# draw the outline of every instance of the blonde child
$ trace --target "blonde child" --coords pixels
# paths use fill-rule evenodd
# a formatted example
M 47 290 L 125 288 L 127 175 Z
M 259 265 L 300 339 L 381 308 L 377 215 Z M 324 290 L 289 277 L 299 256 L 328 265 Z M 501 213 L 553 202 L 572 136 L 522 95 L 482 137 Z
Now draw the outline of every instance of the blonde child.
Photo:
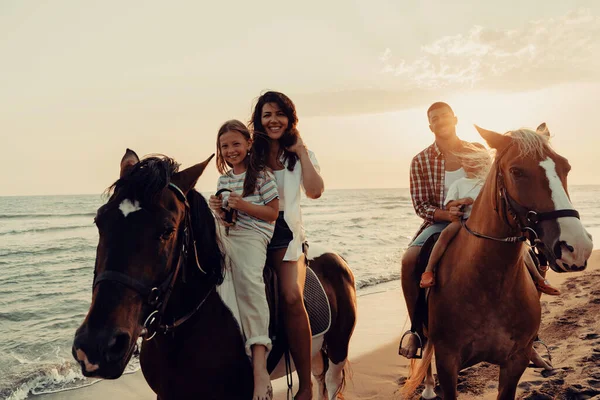
M 467 219 L 470 215 L 473 201 L 477 198 L 483 186 L 490 164 L 490 158 L 488 152 L 475 146 L 469 146 L 467 152 L 458 155 L 467 177 L 461 178 L 452 183 L 445 199 L 445 205 L 453 216 L 453 221 L 443 230 L 434 246 L 425 271 L 421 277 L 420 288 L 428 288 L 435 285 L 434 267 L 437 265 L 448 246 L 461 228 L 461 219 Z M 539 291 L 551 295 L 559 295 L 560 291 L 552 286 L 539 272 L 529 254 L 525 254 L 524 260 L 527 267 Z M 458 207 L 449 205 L 459 199 L 474 199 Z
M 217 196 L 211 196 L 209 200 L 210 207 L 228 229 L 228 234 L 221 237 L 226 255 L 230 258 L 232 265 L 231 271 L 241 318 L 242 329 L 246 339 L 245 345 L 247 354 L 252 357 L 254 380 L 254 389 L 253 400 L 272 400 L 273 392 L 266 366 L 266 358 L 272 344 L 268 334 L 269 322 L 269 308 L 266 298 L 263 272 L 266 260 L 267 246 L 274 232 L 274 225 L 279 213 L 279 198 L 277 184 L 272 174 L 264 170 L 256 170 L 251 166 L 249 154 L 252 143 L 250 132 L 242 122 L 231 119 L 222 125 L 217 134 L 217 168 L 222 175 L 218 181 L 218 190 L 227 189 L 232 192 Z M 225 213 L 222 208 L 225 200 L 228 207 L 237 211 L 237 219 L 234 224 L 224 221 Z

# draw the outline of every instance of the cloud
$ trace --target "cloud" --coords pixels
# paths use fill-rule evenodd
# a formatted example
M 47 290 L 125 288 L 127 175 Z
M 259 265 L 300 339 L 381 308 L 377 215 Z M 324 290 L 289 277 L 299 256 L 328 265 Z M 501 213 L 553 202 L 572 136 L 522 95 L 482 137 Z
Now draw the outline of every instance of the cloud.
M 380 57 L 381 66 L 380 73 L 388 77 L 394 77 L 394 86 L 405 89 L 455 89 L 460 88 L 514 90 L 525 90 L 546 87 L 557 83 L 600 80 L 600 17 L 595 16 L 588 10 L 578 10 L 558 18 L 532 21 L 519 29 L 503 30 L 474 26 L 466 33 L 441 38 L 421 47 L 419 55 L 412 59 L 401 59 L 394 57 L 392 49 L 387 48 Z

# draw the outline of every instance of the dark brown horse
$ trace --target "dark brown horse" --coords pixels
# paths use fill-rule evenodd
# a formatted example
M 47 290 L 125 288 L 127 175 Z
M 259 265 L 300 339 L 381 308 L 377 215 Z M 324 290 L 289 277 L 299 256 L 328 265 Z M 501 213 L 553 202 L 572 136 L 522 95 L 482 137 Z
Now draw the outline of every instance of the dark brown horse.
M 473 207 L 471 215 L 452 242 L 438 265 L 436 286 L 429 292 L 427 341 L 420 366 L 413 360 L 413 372 L 403 389 L 404 394 L 412 393 L 426 376 L 423 397 L 430 399 L 435 396 L 431 365 L 434 352 L 440 386 L 445 400 L 457 399 L 457 378 L 460 370 L 483 361 L 500 366 L 498 399 L 514 399 L 518 382 L 529 362 L 532 352 L 532 346 L 540 325 L 541 311 L 538 293 L 524 263 L 528 240 L 548 261 L 551 268 L 557 272 L 580 271 L 585 268 L 593 247 L 590 236 L 583 227 L 570 201 L 567 189 L 567 175 L 570 169 L 569 161 L 552 150 L 548 144 L 549 133 L 543 123 L 536 132 L 523 129 L 502 135 L 476 127 L 480 134 L 496 152 L 495 161 L 483 188 Z M 408 304 L 415 304 L 415 290 L 418 280 L 413 271 L 403 271 L 403 286 Z
M 134 351 L 138 337 L 144 337 L 140 358 L 141 368 L 148 383 L 159 399 L 252 399 L 253 379 L 250 361 L 246 355 L 241 331 L 229 308 L 225 305 L 215 288 L 223 282 L 223 258 L 218 242 L 214 218 L 204 198 L 193 188 L 211 158 L 180 172 L 173 159 L 152 157 L 140 161 L 135 153 L 128 149 L 122 160 L 120 178 L 112 187 L 112 194 L 107 204 L 99 208 L 95 220 L 99 233 L 91 307 L 83 323 L 76 333 L 73 346 L 73 355 L 80 364 L 84 375 L 112 379 L 120 377 Z M 311 266 L 323 285 L 331 306 L 331 328 L 314 343 L 313 371 L 318 380 L 323 398 L 335 398 L 343 387 L 349 340 L 355 324 L 356 308 L 354 278 L 347 264 L 337 254 L 327 253 L 311 260 Z

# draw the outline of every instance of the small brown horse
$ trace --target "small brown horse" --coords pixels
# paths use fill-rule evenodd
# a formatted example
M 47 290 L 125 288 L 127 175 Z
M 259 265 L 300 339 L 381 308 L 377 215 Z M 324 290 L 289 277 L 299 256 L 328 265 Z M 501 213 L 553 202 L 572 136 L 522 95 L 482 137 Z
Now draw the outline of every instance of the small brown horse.
M 568 161 L 549 147 L 549 131 L 543 123 L 536 132 L 524 129 L 502 135 L 476 127 L 480 134 L 496 152 L 495 160 L 484 186 L 474 204 L 471 215 L 452 242 L 438 265 L 436 286 L 429 293 L 429 325 L 426 333 L 428 338 L 421 363 L 413 362 L 413 373 L 403 388 L 403 394 L 408 395 L 426 378 L 423 398 L 435 398 L 431 364 L 434 351 L 440 386 L 445 400 L 457 399 L 457 378 L 460 370 L 484 361 L 500 366 L 498 399 L 514 399 L 519 380 L 529 362 L 533 343 L 540 325 L 541 311 L 537 290 L 524 265 L 525 240 L 538 249 L 556 272 L 581 271 L 585 268 L 593 247 L 590 237 L 581 224 L 578 213 L 573 209 L 567 190 L 567 175 L 570 169 Z M 415 304 L 415 290 L 418 280 L 413 271 L 403 271 L 403 286 L 408 304 Z
M 99 208 L 95 220 L 99 233 L 91 307 L 83 323 L 76 333 L 72 351 L 85 376 L 115 379 L 121 376 L 134 351 L 138 337 L 144 337 L 140 358 L 141 368 L 148 383 L 159 399 L 251 399 L 253 391 L 253 374 L 240 328 L 230 310 L 224 303 L 215 288 L 223 282 L 223 257 L 219 245 L 214 218 L 204 198 L 193 188 L 211 158 L 180 172 L 174 160 L 166 157 L 150 157 L 141 161 L 133 151 L 128 149 L 121 162 L 120 178 L 111 188 L 113 192 L 108 202 Z M 336 398 L 343 388 L 349 340 L 355 324 L 356 308 L 354 278 L 346 262 L 336 254 L 326 253 L 311 260 L 311 266 L 324 287 L 331 306 L 331 325 L 326 334 L 314 342 L 313 372 L 317 378 L 322 398 Z

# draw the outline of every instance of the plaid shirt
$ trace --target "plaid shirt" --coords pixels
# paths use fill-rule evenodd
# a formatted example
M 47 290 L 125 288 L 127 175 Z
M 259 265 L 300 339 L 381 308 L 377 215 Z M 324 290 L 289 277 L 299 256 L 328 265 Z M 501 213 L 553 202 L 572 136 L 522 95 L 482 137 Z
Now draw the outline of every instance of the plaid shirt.
M 445 173 L 445 160 L 443 154 L 435 142 L 433 144 L 422 151 L 413 158 L 410 168 L 410 191 L 413 204 L 415 211 L 424 221 L 415 235 L 413 239 L 417 237 L 423 230 L 434 223 L 434 214 L 436 210 L 443 209 L 444 199 Z M 461 141 L 463 144 L 468 142 Z

